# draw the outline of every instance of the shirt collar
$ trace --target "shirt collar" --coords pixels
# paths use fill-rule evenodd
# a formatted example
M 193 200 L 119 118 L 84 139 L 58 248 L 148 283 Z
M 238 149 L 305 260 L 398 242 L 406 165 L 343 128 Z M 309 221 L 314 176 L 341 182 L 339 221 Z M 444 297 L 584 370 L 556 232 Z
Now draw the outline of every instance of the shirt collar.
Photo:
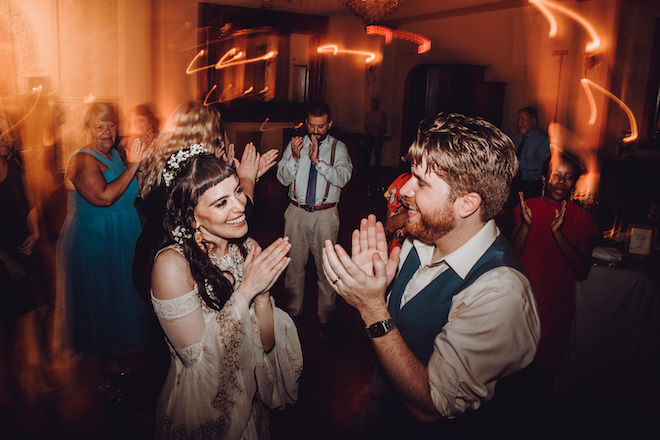
M 494 220 L 491 219 L 472 237 L 463 245 L 451 253 L 445 256 L 441 261 L 446 263 L 449 266 L 463 279 L 465 278 L 474 265 L 485 252 L 492 244 L 500 233 L 496 225 Z M 435 246 L 425 244 L 417 240 L 413 240 L 413 244 L 418 254 L 420 261 L 423 266 L 430 266 Z

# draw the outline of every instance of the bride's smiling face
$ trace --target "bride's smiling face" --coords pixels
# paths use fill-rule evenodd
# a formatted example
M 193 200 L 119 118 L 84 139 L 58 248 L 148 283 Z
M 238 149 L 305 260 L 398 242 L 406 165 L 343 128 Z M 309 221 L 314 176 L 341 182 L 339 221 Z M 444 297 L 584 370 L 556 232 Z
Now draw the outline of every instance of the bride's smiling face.
M 194 211 L 195 226 L 201 229 L 204 240 L 213 241 L 213 237 L 228 239 L 240 238 L 247 233 L 248 228 L 245 216 L 246 196 L 239 184 L 238 177 L 234 174 L 209 189 L 200 196 Z

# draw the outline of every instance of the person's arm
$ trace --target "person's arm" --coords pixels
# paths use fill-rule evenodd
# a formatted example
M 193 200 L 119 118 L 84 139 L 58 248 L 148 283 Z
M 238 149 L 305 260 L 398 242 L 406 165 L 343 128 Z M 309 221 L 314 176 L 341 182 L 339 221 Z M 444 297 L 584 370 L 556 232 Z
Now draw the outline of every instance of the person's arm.
M 577 280 L 585 280 L 588 274 L 591 266 L 591 257 L 593 242 L 590 236 L 583 238 L 578 241 L 577 246 L 573 246 L 566 238 L 562 231 L 562 228 L 564 224 L 567 205 L 567 201 L 563 201 L 561 210 L 555 210 L 555 217 L 551 223 L 550 227 L 556 243 L 569 266 L 574 273 Z
M 407 216 L 407 211 L 401 212 L 396 214 L 391 211 L 388 211 L 385 226 L 385 230 L 389 235 L 400 229 L 404 227 L 406 222 Z
M 336 147 L 334 164 L 332 166 L 323 159 L 318 158 L 317 162 L 315 165 L 317 171 L 322 176 L 332 185 L 342 188 L 347 184 L 351 177 L 352 171 L 352 163 L 347 148 L 343 142 L 338 141 Z M 331 160 L 328 156 L 327 161 Z
M 175 350 L 183 350 L 199 343 L 202 339 L 205 328 L 205 324 L 201 304 L 188 305 L 188 309 L 173 315 L 166 310 L 180 310 L 180 307 L 158 307 L 159 303 L 164 305 L 176 303 L 178 299 L 194 290 L 195 284 L 187 261 L 183 255 L 173 249 L 167 249 L 158 254 L 154 262 L 152 273 L 152 294 L 155 299 L 154 304 L 154 309 L 165 334 Z M 187 365 L 193 365 L 197 359 L 187 359 Z
M 256 296 L 253 302 L 254 304 L 254 312 L 260 328 L 260 336 L 263 348 L 265 352 L 269 352 L 275 346 L 274 321 L 274 314 L 269 292 L 267 291 Z
M 479 407 L 493 397 L 497 382 L 530 364 L 534 358 L 540 337 L 540 323 L 532 290 L 529 281 L 519 271 L 506 267 L 498 267 L 483 274 L 472 284 L 454 297 L 455 306 L 450 310 L 447 322 L 434 340 L 433 349 L 427 368 L 432 399 L 438 412 L 444 416 L 454 416 Z
M 511 238 L 512 246 L 518 257 L 521 257 L 525 249 L 526 243 L 532 224 L 532 213 L 525 201 L 523 193 L 519 191 L 520 202 L 520 206 L 519 206 L 521 221 L 515 228 Z
M 30 233 L 29 234 L 24 241 L 18 248 L 19 252 L 25 255 L 30 255 L 40 236 L 38 224 L 38 213 L 35 207 L 32 207 L 29 212 L 27 216 L 27 222 L 28 228 Z
M 110 182 L 106 181 L 98 161 L 91 154 L 81 153 L 77 154 L 74 159 L 74 172 L 70 179 L 78 192 L 90 203 L 97 206 L 110 206 L 118 200 L 124 193 L 135 176 L 139 168 L 142 156 L 143 146 L 138 142 L 136 142 L 127 149 L 127 165 L 125 169 L 117 178 Z
M 18 248 L 19 252 L 25 255 L 30 255 L 34 248 L 40 237 L 38 216 L 38 212 L 32 201 L 32 194 L 27 191 L 27 183 L 24 178 L 21 183 L 23 187 L 19 190 L 22 192 L 22 196 L 26 200 L 29 210 L 26 219 L 27 227 L 28 225 L 29 234 Z
M 400 248 L 396 248 L 387 258 L 384 230 L 380 222 L 376 223 L 374 215 L 370 215 L 368 220 L 362 220 L 360 230 L 353 233 L 352 257 L 349 257 L 342 247 L 326 241 L 323 251 L 323 266 L 326 276 L 338 294 L 359 311 L 365 327 L 390 318 L 386 303 L 385 290 L 393 278 L 397 267 Z M 440 415 L 434 406 L 431 396 L 428 374 L 425 367 L 408 348 L 399 331 L 396 328 L 383 336 L 371 339 L 380 364 L 394 384 L 403 402 L 415 417 L 422 421 L 428 422 L 438 419 Z
M 295 180 L 298 170 L 298 160 L 294 158 L 292 145 L 294 137 L 289 143 L 285 149 L 281 159 L 278 164 L 277 169 L 277 179 L 285 186 L 291 185 Z
M 13 280 L 18 280 L 22 279 L 25 275 L 25 271 L 21 264 L 12 257 L 7 253 L 1 250 L 0 251 L 0 264 L 4 265 L 9 274 L 10 278 Z

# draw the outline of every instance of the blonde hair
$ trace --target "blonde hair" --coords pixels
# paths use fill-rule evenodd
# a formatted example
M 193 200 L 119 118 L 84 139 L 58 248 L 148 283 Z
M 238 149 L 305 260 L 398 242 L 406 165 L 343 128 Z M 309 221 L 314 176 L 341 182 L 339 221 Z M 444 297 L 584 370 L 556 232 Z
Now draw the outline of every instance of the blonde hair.
M 178 107 L 169 124 L 173 126 L 170 130 L 160 133 L 154 142 L 152 150 L 146 161 L 141 183 L 141 195 L 144 199 L 150 192 L 162 184 L 162 173 L 170 156 L 179 150 L 197 143 L 204 144 L 208 151 L 214 154 L 224 148 L 223 133 L 221 122 L 220 113 L 212 107 L 204 106 L 197 102 L 189 102 Z
M 513 143 L 510 138 L 492 124 L 480 118 L 467 117 L 460 114 L 441 114 L 421 122 L 418 130 L 417 137 L 409 149 L 408 156 L 412 165 L 419 165 L 426 159 L 427 169 L 434 172 L 447 182 L 451 190 L 451 197 L 455 199 L 471 192 L 479 194 L 481 198 L 481 220 L 487 221 L 495 217 L 501 210 L 509 195 L 510 185 L 519 168 Z
M 96 128 L 93 126 L 98 122 L 112 122 L 116 124 L 118 123 L 118 118 L 114 106 L 109 103 L 99 102 L 90 104 L 83 118 L 83 127 L 88 132 Z

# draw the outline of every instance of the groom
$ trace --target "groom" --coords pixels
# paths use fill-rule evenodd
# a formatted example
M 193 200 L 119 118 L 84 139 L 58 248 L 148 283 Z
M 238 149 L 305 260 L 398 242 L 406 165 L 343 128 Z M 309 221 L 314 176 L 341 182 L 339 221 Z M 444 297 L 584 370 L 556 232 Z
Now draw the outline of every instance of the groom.
M 372 215 L 362 220 L 359 231 L 354 231 L 352 256 L 327 240 L 323 252 L 324 271 L 338 294 L 359 311 L 376 353 L 379 365 L 372 383 L 372 397 L 367 412 L 365 430 L 368 438 L 435 438 L 453 424 L 444 420 L 478 408 L 493 398 L 496 382 L 525 367 L 533 360 L 540 337 L 540 326 L 533 290 L 509 243 L 501 234 L 493 219 L 507 199 L 510 184 L 517 170 L 515 151 L 511 140 L 491 123 L 457 114 L 442 114 L 422 122 L 415 141 L 409 149 L 412 177 L 401 189 L 401 194 L 410 200 L 406 227 L 411 237 L 389 255 L 382 224 Z

